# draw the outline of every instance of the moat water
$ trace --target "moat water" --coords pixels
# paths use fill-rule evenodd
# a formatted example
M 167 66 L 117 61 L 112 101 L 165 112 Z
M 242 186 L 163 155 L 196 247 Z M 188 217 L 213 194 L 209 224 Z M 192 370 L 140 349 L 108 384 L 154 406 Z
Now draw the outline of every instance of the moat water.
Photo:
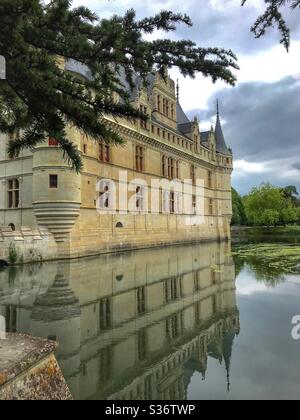
M 0 271 L 0 315 L 5 316 L 7 332 L 20 332 L 57 340 L 60 345 L 57 354 L 58 361 L 75 399 L 146 399 L 150 400 L 197 399 L 300 399 L 300 342 L 292 338 L 292 318 L 300 312 L 300 276 L 284 275 L 268 275 L 268 269 L 233 258 L 229 244 L 210 243 L 194 246 L 173 247 L 77 260 L 11 268 Z

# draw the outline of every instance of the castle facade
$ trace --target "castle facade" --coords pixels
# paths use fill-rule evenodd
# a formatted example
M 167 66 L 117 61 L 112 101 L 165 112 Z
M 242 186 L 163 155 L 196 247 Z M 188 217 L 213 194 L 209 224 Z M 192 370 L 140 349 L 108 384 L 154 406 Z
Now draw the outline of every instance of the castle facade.
M 6 150 L 9 139 L 0 134 L 0 245 L 13 238 L 26 241 L 26 236 L 41 240 L 47 237 L 48 244 L 55 254 L 63 257 L 88 255 L 119 250 L 212 240 L 225 240 L 230 238 L 230 224 L 232 212 L 231 194 L 232 152 L 226 145 L 218 112 L 216 126 L 206 132 L 201 132 L 197 118 L 191 121 L 181 107 L 175 83 L 169 76 L 163 77 L 158 73 L 150 76 L 146 87 L 137 76 L 135 82 L 136 87 L 130 94 L 132 103 L 148 116 L 148 120 L 132 121 L 104 117 L 105 124 L 120 134 L 125 145 L 117 146 L 96 143 L 70 127 L 68 135 L 81 152 L 84 164 L 82 171 L 78 174 L 70 169 L 54 139 L 50 139 L 33 150 L 22 152 L 18 158 L 9 160 Z M 153 193 L 153 180 L 164 180 L 190 180 L 193 189 L 199 179 L 203 182 L 202 192 L 203 210 L 201 223 L 187 223 L 187 215 L 184 211 L 178 212 L 177 196 L 172 189 L 165 195 L 162 186 L 157 186 L 161 193 L 154 212 L 149 210 Z M 121 183 L 126 183 L 125 189 L 129 205 L 125 212 L 117 199 L 112 211 L 109 188 L 100 180 L 111 180 L 116 186 L 116 196 L 120 198 Z M 65 62 L 67 70 L 84 75 L 84 70 L 74 62 Z M 191 200 L 195 208 L 198 196 L 192 191 Z

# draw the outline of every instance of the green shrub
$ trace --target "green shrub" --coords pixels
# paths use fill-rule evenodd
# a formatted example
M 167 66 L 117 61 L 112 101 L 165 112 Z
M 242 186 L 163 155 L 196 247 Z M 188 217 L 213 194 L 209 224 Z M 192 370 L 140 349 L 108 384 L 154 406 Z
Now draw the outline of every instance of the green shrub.
M 10 264 L 14 264 L 16 263 L 18 259 L 18 255 L 16 247 L 14 243 L 13 242 L 10 244 L 9 251 L 9 260 Z

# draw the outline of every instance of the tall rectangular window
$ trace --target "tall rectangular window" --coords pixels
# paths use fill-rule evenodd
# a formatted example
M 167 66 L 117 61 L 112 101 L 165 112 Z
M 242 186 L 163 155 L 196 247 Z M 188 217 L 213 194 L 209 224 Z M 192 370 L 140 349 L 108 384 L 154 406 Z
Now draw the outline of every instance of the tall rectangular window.
M 174 191 L 170 193 L 170 214 L 174 214 L 175 212 L 175 195 Z
M 12 179 L 8 181 L 8 207 L 11 208 L 18 208 L 19 206 L 19 199 L 20 195 L 19 186 L 19 180 L 17 179 Z
M 164 177 L 167 176 L 166 165 L 166 158 L 167 160 L 166 156 L 162 156 L 162 174 Z
M 145 120 L 141 118 L 140 123 L 141 128 L 146 129 L 147 129 L 147 120 Z M 142 105 L 140 107 L 140 112 L 145 115 L 147 115 L 147 108 Z
M 109 298 L 105 298 L 100 301 L 99 310 L 99 320 L 100 330 L 104 330 L 108 329 L 112 327 L 112 318 L 111 303 L 111 299 Z
M 141 287 L 137 289 L 137 311 L 138 315 L 141 315 L 145 313 L 146 311 L 146 306 L 145 287 Z
M 174 159 L 172 158 L 168 158 L 168 177 L 171 179 L 175 178 L 174 177 Z
M 109 163 L 111 161 L 111 157 L 110 146 L 104 143 L 100 143 L 102 144 L 99 144 L 99 160 L 103 162 Z
M 161 112 L 161 98 L 159 94 L 157 97 L 157 108 L 158 112 Z
M 146 191 L 144 187 L 142 186 L 137 186 L 136 189 L 136 210 L 139 211 L 144 211 L 146 207 Z
M 168 303 L 172 302 L 178 299 L 183 296 L 182 293 L 182 277 L 180 276 L 178 277 L 174 277 L 164 281 L 164 290 L 165 302 Z
M 163 113 L 165 116 L 166 112 L 166 101 L 167 100 L 163 99 Z
M 208 171 L 208 188 L 211 189 L 212 187 L 212 172 L 210 171 Z
M 209 215 L 213 215 L 214 212 L 213 199 L 209 199 Z
M 58 188 L 58 175 L 51 174 L 50 176 L 49 174 L 49 188 L 54 189 Z
M 175 120 L 175 116 L 174 105 L 173 103 L 171 106 L 171 116 L 172 120 Z
M 196 214 L 197 202 L 197 197 L 198 196 L 194 195 L 192 197 L 192 206 L 194 213 L 195 214 Z
M 179 312 L 172 315 L 168 318 L 166 320 L 166 337 L 168 340 L 172 340 L 178 338 L 180 334 L 182 334 L 184 327 L 183 316 L 183 312 Z
M 200 279 L 199 272 L 194 272 L 194 292 L 196 292 L 200 291 Z
M 180 162 L 178 161 L 176 161 L 176 178 L 179 179 L 180 179 Z
M 143 329 L 138 332 L 138 343 L 137 341 L 138 357 L 139 361 L 142 361 L 146 359 L 147 355 L 147 330 L 145 329 Z
M 144 148 L 141 146 L 136 146 L 135 160 L 136 170 L 141 171 L 145 170 L 144 169 Z
M 193 184 L 195 184 L 196 181 L 195 176 L 195 166 L 193 165 L 191 165 L 191 179 Z

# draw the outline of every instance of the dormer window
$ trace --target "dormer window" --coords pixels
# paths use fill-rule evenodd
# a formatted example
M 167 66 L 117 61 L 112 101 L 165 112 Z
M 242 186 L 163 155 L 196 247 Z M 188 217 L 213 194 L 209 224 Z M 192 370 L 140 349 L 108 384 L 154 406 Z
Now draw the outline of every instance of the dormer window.
M 147 129 L 147 120 L 145 120 L 141 118 L 140 123 L 141 128 L 143 129 Z M 147 108 L 145 106 L 141 105 L 140 108 L 140 112 L 146 116 L 147 114 Z

